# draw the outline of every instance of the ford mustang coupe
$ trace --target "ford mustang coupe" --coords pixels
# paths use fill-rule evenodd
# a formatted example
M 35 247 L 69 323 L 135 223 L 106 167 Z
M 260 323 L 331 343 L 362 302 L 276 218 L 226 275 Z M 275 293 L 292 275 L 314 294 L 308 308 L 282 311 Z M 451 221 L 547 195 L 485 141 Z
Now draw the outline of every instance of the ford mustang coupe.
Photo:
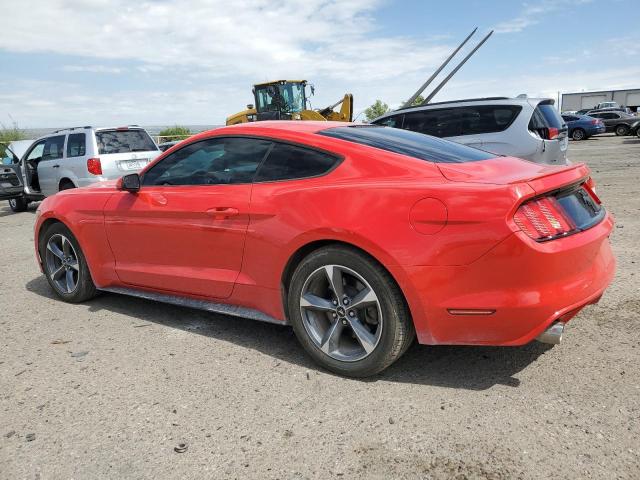
M 587 305 L 597 302 L 613 277 L 615 264 L 608 239 L 614 223 L 597 197 L 586 165 L 544 166 L 516 158 L 503 157 L 414 132 L 372 125 L 290 121 L 250 123 L 204 132 L 168 150 L 141 172 L 90 187 L 64 191 L 46 199 L 39 207 L 35 230 L 36 257 L 54 292 L 66 302 L 83 302 L 104 290 L 280 324 L 290 323 L 304 349 L 322 366 L 345 376 L 375 375 L 397 360 L 416 338 L 421 344 L 522 345 L 535 339 L 558 344 L 566 323 Z

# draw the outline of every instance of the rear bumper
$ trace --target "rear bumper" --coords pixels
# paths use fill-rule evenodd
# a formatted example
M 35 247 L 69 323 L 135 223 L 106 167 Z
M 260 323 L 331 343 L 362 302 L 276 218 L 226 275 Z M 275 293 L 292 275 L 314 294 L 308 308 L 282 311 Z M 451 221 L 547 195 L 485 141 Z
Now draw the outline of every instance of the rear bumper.
M 478 260 L 469 265 L 441 267 L 408 267 L 406 271 L 416 294 L 409 302 L 413 309 L 417 306 L 423 311 L 414 316 L 419 342 L 427 344 L 509 345 L 523 345 L 533 340 L 555 321 L 568 321 L 585 306 L 597 302 L 612 280 L 615 269 L 615 262 L 608 239 L 613 223 L 608 215 L 601 223 L 586 231 L 566 238 L 538 244 L 522 233 L 514 233 Z

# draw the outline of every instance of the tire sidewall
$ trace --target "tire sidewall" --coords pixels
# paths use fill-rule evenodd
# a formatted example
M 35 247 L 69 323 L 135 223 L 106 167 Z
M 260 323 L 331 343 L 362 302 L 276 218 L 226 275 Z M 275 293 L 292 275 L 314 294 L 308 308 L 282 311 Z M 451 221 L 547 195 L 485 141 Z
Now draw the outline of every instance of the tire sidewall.
M 397 305 L 392 299 L 398 297 L 389 290 L 397 287 L 389 282 L 364 256 L 355 254 L 351 251 L 334 248 L 327 248 L 312 253 L 301 262 L 291 278 L 287 301 L 288 317 L 293 327 L 296 336 L 305 349 L 314 359 L 317 363 L 338 374 L 357 377 L 371 375 L 377 373 L 388 365 L 397 340 L 396 335 L 397 327 L 396 323 L 400 321 L 403 305 Z M 299 301 L 304 283 L 309 276 L 319 268 L 331 264 L 339 265 L 352 269 L 366 280 L 377 295 L 382 310 L 383 320 L 381 337 L 374 351 L 366 357 L 358 361 L 348 362 L 336 360 L 321 351 L 311 339 L 305 328 L 300 310 Z
M 96 290 L 92 280 L 84 254 L 77 239 L 69 229 L 63 223 L 55 223 L 48 227 L 40 236 L 39 243 L 39 252 L 45 276 L 52 289 L 62 299 L 67 302 L 75 303 L 83 301 L 95 295 Z M 46 245 L 50 238 L 56 234 L 64 235 L 71 243 L 76 253 L 79 267 L 79 276 L 76 289 L 71 293 L 60 292 L 53 282 L 47 269 L 46 258 Z
M 615 130 L 616 135 L 620 136 L 624 136 L 628 133 L 629 129 L 630 128 L 620 125 L 616 127 Z

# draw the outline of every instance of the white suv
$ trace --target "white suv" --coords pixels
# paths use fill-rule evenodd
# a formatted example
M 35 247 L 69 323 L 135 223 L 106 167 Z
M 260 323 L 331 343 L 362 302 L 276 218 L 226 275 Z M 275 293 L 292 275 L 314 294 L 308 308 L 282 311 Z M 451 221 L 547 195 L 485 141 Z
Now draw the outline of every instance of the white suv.
M 136 126 L 108 128 L 81 127 L 59 130 L 36 140 L 20 159 L 19 169 L 24 185 L 24 196 L 9 200 L 11 208 L 15 211 L 24 211 L 30 201 L 37 201 L 66 189 L 86 186 L 96 182 L 118 178 L 126 174 L 138 172 L 152 160 L 161 153 L 157 146 L 145 130 Z
M 375 119 L 371 123 L 410 130 L 450 140 L 497 154 L 527 159 L 537 163 L 550 164 L 565 164 L 568 142 L 567 127 L 559 113 L 555 108 L 553 99 L 543 99 L 495 97 L 487 98 L 435 103 L 393 111 Z

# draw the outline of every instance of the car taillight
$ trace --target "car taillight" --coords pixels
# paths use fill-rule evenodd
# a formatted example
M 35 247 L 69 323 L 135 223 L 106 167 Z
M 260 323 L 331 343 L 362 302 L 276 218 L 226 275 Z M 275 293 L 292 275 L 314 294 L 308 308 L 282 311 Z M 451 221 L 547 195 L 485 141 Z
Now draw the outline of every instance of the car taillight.
M 584 183 L 583 187 L 591 197 L 596 203 L 596 204 L 601 205 L 602 203 L 598 196 L 597 197 L 595 186 L 595 182 L 591 177 Z
M 89 158 L 87 161 L 87 168 L 88 172 L 94 175 L 102 175 L 102 170 L 100 158 Z
M 549 127 L 548 130 L 548 140 L 552 140 L 558 138 L 559 134 L 559 129 L 553 127 Z
M 599 120 L 595 119 L 590 122 L 590 123 L 594 125 L 598 125 L 600 122 Z
M 543 197 L 526 202 L 519 207 L 514 216 L 514 221 L 519 228 L 531 238 L 538 241 L 547 240 L 563 236 L 573 231 L 576 227 L 573 221 L 564 214 L 562 208 L 554 197 Z

